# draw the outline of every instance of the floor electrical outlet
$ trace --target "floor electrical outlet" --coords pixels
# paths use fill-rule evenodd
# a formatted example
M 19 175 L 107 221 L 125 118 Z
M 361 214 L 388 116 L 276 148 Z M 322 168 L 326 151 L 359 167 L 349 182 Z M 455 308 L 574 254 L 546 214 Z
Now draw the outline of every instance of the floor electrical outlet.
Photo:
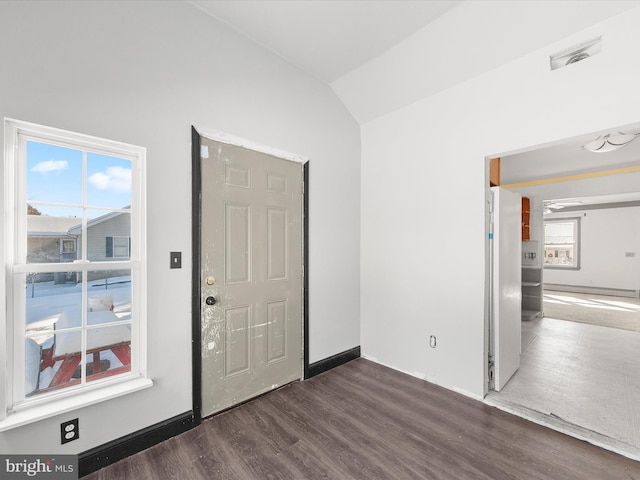
M 79 425 L 77 418 L 61 424 L 61 444 L 64 444 L 70 442 L 79 438 Z

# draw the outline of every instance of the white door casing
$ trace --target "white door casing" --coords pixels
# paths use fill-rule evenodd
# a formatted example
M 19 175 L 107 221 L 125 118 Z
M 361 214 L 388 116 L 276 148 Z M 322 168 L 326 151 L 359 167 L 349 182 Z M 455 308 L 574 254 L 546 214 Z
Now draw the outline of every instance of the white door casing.
M 492 273 L 491 286 L 491 325 L 494 366 L 494 389 L 499 392 L 519 368 L 521 349 L 521 252 L 522 248 L 521 231 L 521 195 L 499 187 L 492 187 L 493 205 Z
M 202 344 L 202 415 L 207 416 L 302 377 L 303 283 L 303 168 L 301 164 L 263 153 L 201 137 L 202 146 L 201 165 L 201 258 Z

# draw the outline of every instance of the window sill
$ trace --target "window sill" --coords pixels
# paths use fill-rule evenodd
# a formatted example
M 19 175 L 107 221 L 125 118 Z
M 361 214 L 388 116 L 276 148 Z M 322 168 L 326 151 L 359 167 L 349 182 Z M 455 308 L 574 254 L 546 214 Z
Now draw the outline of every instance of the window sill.
M 71 411 L 115 398 L 151 387 L 153 384 L 152 380 L 144 378 L 137 378 L 135 379 L 126 381 L 83 393 L 73 396 L 50 401 L 44 404 L 31 406 L 20 411 L 8 415 L 6 419 L 0 421 L 0 432 L 4 432 L 16 428 L 20 427 Z

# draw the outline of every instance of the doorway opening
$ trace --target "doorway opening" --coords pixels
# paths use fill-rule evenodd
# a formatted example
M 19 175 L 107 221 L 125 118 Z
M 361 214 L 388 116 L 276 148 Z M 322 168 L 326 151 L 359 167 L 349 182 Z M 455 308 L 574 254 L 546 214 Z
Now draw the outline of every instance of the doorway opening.
M 530 201 L 530 240 L 522 242 L 521 258 L 512 260 L 522 268 L 521 298 L 523 311 L 520 367 L 504 388 L 498 392 L 489 389 L 485 401 L 516 414 L 633 458 L 640 459 L 640 360 L 637 354 L 640 344 L 640 333 L 633 328 L 623 329 L 612 320 L 591 321 L 585 312 L 604 317 L 607 312 L 626 312 L 640 320 L 637 306 L 640 287 L 640 223 L 640 207 L 638 189 L 640 182 L 640 142 L 633 142 L 620 150 L 603 154 L 587 152 L 581 146 L 605 131 L 514 154 L 501 156 L 501 187 L 517 192 Z M 573 240 L 569 234 L 544 235 L 545 221 L 555 219 L 567 224 L 578 218 L 580 237 Z M 559 319 L 558 306 L 573 312 L 574 318 Z M 610 130 L 640 132 L 640 124 Z M 567 253 L 572 242 L 578 242 L 575 258 Z M 539 281 L 530 276 L 535 269 L 540 272 Z M 572 303 L 570 299 L 573 295 L 582 297 Z

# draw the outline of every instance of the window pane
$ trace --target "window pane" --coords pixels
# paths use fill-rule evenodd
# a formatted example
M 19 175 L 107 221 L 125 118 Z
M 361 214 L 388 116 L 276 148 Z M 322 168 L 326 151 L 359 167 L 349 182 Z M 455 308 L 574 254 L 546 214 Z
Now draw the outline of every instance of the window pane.
M 68 357 L 71 353 L 80 351 L 81 339 L 79 330 L 71 331 L 67 330 L 81 327 L 82 277 L 80 272 L 70 271 L 68 272 L 42 273 L 33 272 L 26 275 L 25 302 L 26 325 L 25 376 L 25 395 L 32 395 L 74 384 L 71 377 L 80 362 Z M 38 371 L 34 370 L 37 363 Z
M 48 273 L 40 272 L 33 272 L 26 275 L 26 286 L 25 290 L 26 300 L 26 324 L 28 329 L 30 324 L 40 322 L 45 319 L 53 319 L 55 324 L 61 315 L 70 312 L 66 317 L 77 316 L 81 308 L 82 290 L 82 276 L 80 272 L 73 271 Z M 68 326 L 72 319 L 68 318 L 63 323 Z M 78 322 L 70 326 L 81 326 Z
M 81 331 L 72 331 L 70 332 L 55 333 L 55 341 L 53 345 L 47 347 L 43 346 L 40 352 L 40 371 L 36 390 L 28 391 L 31 386 L 28 381 L 25 385 L 25 396 L 46 393 L 55 390 L 74 385 L 79 384 L 80 363 L 81 357 L 79 353 L 81 348 Z M 27 359 L 27 365 L 34 361 Z M 28 378 L 29 373 L 25 376 Z
M 574 243 L 574 222 L 550 222 L 545 225 L 545 243 L 550 244 Z
M 82 151 L 35 142 L 27 141 L 27 197 L 28 201 L 59 203 L 82 205 Z M 37 206 L 38 210 L 43 214 L 50 214 L 48 206 Z
M 110 323 L 131 320 L 131 270 L 119 270 L 117 271 L 96 271 L 88 273 L 88 300 L 87 363 L 92 365 L 86 381 L 96 380 L 112 375 L 129 372 L 131 368 L 130 355 L 131 330 L 130 325 L 109 325 Z
M 545 265 L 549 265 L 574 266 L 574 249 L 573 245 L 545 245 Z
M 100 271 L 88 272 L 88 312 L 90 312 L 88 324 L 93 325 L 115 321 L 122 321 L 131 320 L 131 270 L 118 270 L 116 271 Z M 99 312 L 108 312 L 108 314 Z
M 131 172 L 131 161 L 92 153 L 88 153 L 87 158 L 87 206 L 122 209 L 131 206 L 131 187 L 132 183 Z
M 77 240 L 81 233 L 82 215 L 82 208 L 47 207 L 48 215 L 27 215 L 27 263 L 57 263 L 72 262 L 79 258 L 79 248 Z M 44 207 L 37 205 L 38 210 Z
M 131 330 L 129 325 L 125 325 L 107 326 L 103 325 L 95 328 L 92 327 L 87 330 L 87 353 L 86 360 L 89 369 L 87 375 L 87 381 L 93 381 L 113 375 L 130 372 L 131 368 L 130 352 Z
M 92 210 L 88 212 L 90 219 L 87 224 L 87 259 L 91 261 L 115 261 L 130 260 L 131 214 L 126 212 L 113 212 Z
M 64 240 L 64 238 L 61 242 L 61 254 L 68 254 L 75 253 L 76 251 L 76 244 L 75 240 Z
M 129 257 L 129 237 L 113 237 L 113 257 Z

